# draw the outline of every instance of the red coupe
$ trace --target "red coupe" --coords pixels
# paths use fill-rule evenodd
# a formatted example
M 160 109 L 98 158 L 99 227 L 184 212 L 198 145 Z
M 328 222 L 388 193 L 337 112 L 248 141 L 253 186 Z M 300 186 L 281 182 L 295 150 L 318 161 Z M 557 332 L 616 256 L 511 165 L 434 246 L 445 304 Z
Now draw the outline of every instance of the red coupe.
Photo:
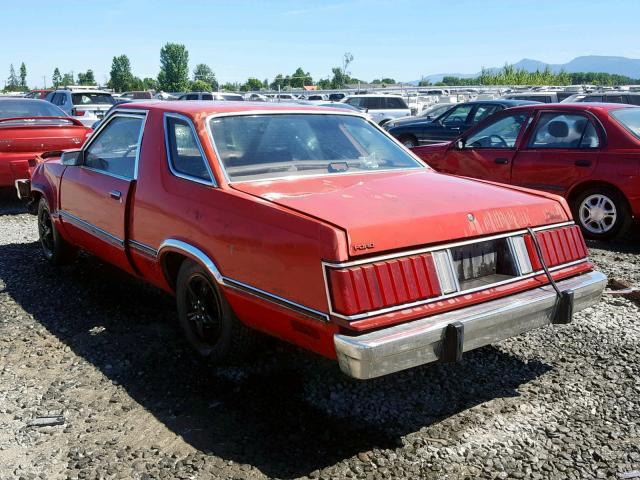
M 454 142 L 415 148 L 414 152 L 437 171 L 542 190 L 561 195 L 568 201 L 575 217 L 586 236 L 598 239 L 608 239 L 622 234 L 640 214 L 640 107 L 617 104 L 579 104 L 534 105 L 512 108 L 496 114 Z
M 13 187 L 16 180 L 21 179 L 28 179 L 30 175 L 29 162 L 33 162 L 35 157 L 47 151 L 80 148 L 92 130 L 83 126 L 80 122 L 70 117 L 58 107 L 44 100 L 17 98 L 0 99 L 0 187 Z
M 256 329 L 339 361 L 342 371 L 355 378 L 370 378 L 435 361 L 456 361 L 464 352 L 550 323 L 567 323 L 574 312 L 597 302 L 607 278 L 592 267 L 581 235 L 564 200 L 552 195 L 435 173 L 379 127 L 358 113 L 328 108 L 228 102 L 142 102 L 115 107 L 81 150 L 67 152 L 39 163 L 30 181 L 17 183 L 22 195 L 30 195 L 37 208 L 40 241 L 46 258 L 56 265 L 70 260 L 81 248 L 175 295 L 179 321 L 190 344 L 201 356 L 218 361 L 247 354 Z

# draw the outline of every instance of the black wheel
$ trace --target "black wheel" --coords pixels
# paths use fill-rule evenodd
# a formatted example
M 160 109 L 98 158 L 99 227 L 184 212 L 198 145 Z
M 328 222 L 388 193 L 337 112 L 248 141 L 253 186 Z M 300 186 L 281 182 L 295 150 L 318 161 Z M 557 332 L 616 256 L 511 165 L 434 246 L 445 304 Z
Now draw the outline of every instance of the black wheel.
M 59 234 L 51 217 L 49 206 L 44 197 L 39 200 L 37 213 L 39 238 L 43 253 L 46 259 L 53 265 L 62 265 L 67 264 L 74 260 L 77 254 L 77 249 L 64 240 Z
M 572 207 L 575 221 L 579 224 L 585 236 L 592 239 L 607 240 L 623 235 L 628 229 L 632 222 L 632 218 L 629 207 L 624 196 L 614 189 L 602 186 L 591 188 L 579 194 L 573 203 Z
M 236 318 L 229 305 L 206 270 L 198 264 L 186 259 L 181 265 L 178 275 L 176 293 L 177 307 L 180 325 L 190 345 L 199 356 L 214 363 L 218 363 L 242 360 L 252 351 L 255 344 L 256 333 L 245 326 Z
M 413 148 L 418 146 L 418 142 L 416 138 L 412 135 L 403 135 L 405 136 L 400 136 L 398 139 L 402 144 L 408 148 Z

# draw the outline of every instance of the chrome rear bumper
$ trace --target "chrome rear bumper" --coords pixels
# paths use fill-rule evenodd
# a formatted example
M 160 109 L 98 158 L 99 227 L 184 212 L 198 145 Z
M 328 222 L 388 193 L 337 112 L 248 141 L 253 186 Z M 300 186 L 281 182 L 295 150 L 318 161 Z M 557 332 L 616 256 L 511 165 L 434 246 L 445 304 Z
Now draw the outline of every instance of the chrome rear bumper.
M 442 342 L 448 326 L 459 323 L 463 325 L 463 336 L 462 351 L 467 351 L 505 339 L 551 323 L 557 296 L 552 287 L 548 285 L 507 297 L 425 318 L 359 336 L 335 335 L 334 341 L 340 368 L 346 374 L 354 378 L 369 379 L 440 360 L 443 354 Z M 573 290 L 573 311 L 577 312 L 598 302 L 608 280 L 601 272 L 590 272 L 557 283 L 560 290 Z

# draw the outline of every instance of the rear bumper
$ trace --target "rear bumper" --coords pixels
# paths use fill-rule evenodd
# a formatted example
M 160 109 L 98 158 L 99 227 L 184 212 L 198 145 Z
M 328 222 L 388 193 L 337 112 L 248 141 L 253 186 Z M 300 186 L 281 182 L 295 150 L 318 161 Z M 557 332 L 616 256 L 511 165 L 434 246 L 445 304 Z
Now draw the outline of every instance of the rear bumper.
M 359 336 L 335 335 L 334 341 L 340 368 L 346 374 L 357 379 L 368 379 L 441 360 L 443 355 L 442 342 L 448 326 L 459 323 L 463 325 L 463 336 L 462 351 L 469 351 L 528 331 L 552 323 L 556 294 L 552 287 L 548 285 L 514 295 L 473 306 L 433 316 Z M 577 312 L 598 302 L 607 281 L 606 276 L 599 272 L 590 272 L 557 283 L 560 290 L 573 290 L 573 311 Z

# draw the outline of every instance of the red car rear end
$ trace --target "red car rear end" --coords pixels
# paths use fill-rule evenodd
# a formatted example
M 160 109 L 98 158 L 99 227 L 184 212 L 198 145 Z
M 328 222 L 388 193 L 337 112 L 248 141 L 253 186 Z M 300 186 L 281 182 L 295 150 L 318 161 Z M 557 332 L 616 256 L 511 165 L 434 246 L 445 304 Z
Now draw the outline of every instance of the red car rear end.
M 92 131 L 78 121 L 66 115 L 62 110 L 47 102 L 39 100 L 23 99 L 0 100 L 0 187 L 12 187 L 16 180 L 30 178 L 29 162 L 39 155 L 46 151 L 79 148 Z

